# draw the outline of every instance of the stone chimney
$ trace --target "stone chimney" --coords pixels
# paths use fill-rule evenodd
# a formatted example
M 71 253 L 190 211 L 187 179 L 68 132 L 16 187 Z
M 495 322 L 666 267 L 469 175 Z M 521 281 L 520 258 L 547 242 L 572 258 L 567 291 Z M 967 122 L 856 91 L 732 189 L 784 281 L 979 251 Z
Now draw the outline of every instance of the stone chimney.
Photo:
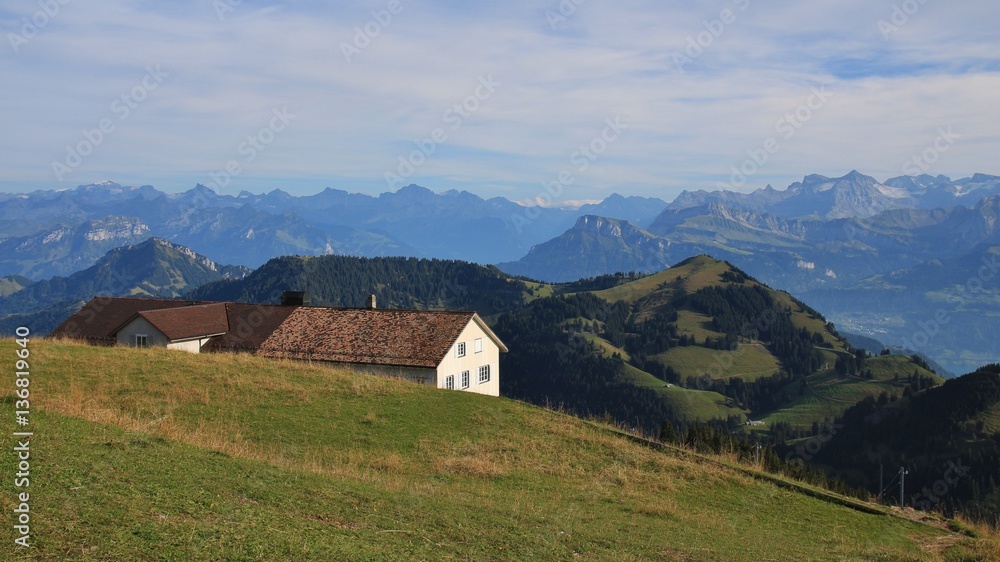
M 284 291 L 281 297 L 281 304 L 284 306 L 309 306 L 311 302 L 311 298 L 308 291 Z
M 370 294 L 367 299 L 367 308 L 371 310 L 373 310 L 377 308 L 376 301 L 376 295 L 374 294 Z

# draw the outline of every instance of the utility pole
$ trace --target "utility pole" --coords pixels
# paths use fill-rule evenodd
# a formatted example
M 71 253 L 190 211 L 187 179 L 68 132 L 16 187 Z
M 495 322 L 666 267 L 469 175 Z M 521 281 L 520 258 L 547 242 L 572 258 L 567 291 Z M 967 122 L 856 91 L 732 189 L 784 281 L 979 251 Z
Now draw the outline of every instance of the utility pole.
M 905 475 L 909 473 L 902 466 L 900 469 L 900 508 L 904 508 L 904 503 Z

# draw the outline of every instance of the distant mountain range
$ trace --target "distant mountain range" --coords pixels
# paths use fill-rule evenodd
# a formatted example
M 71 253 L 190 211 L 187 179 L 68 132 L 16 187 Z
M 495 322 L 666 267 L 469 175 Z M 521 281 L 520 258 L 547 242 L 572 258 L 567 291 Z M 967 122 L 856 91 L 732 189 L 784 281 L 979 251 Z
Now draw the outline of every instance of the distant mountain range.
M 770 186 L 746 194 L 727 191 L 683 191 L 667 208 L 676 211 L 694 207 L 701 207 L 710 203 L 720 203 L 731 208 L 741 208 L 788 219 L 809 217 L 829 220 L 840 218 L 867 218 L 891 209 L 929 209 L 959 205 L 972 206 L 984 197 L 1000 194 L 1000 176 L 980 174 L 954 181 L 943 175 L 904 176 L 892 178 L 882 183 L 855 170 L 842 177 L 832 178 L 816 174 L 807 176 L 800 182 L 793 183 L 785 190 L 779 191 Z
M 0 275 L 10 276 L 0 286 L 0 296 L 53 277 L 67 277 L 96 263 L 109 249 L 140 243 L 153 235 L 183 245 L 213 261 L 257 267 L 278 255 L 416 256 L 496 264 L 505 272 L 540 280 L 562 282 L 619 272 L 654 273 L 698 253 L 726 260 L 768 284 L 810 300 L 839 325 L 892 346 L 911 344 L 958 373 L 975 369 L 983 359 L 1000 358 L 1000 345 L 993 336 L 1000 327 L 1000 303 L 995 299 L 997 279 L 982 279 L 979 294 L 963 296 L 963 309 L 947 308 L 955 323 L 923 344 L 919 336 L 925 313 L 972 281 L 984 259 L 989 264 L 1000 245 L 1000 177 L 980 173 L 954 181 L 944 176 L 895 177 L 882 182 L 854 171 L 838 178 L 810 174 L 781 192 L 769 186 L 750 193 L 686 191 L 669 204 L 659 199 L 613 195 L 599 203 L 573 209 L 526 207 L 503 198 L 484 199 L 465 191 L 434 192 L 414 184 L 376 197 L 329 188 L 315 195 L 296 197 L 278 189 L 266 194 L 220 194 L 202 185 L 180 194 L 166 194 L 150 186 L 126 187 L 109 181 L 65 190 L 0 195 Z
M 767 282 L 796 292 L 843 285 L 944 256 L 957 257 L 987 244 L 1000 243 L 1000 231 L 995 217 L 1000 210 L 1000 196 L 989 196 L 972 208 L 960 206 L 931 210 L 909 209 L 890 210 L 867 218 L 848 218 L 828 220 L 790 219 L 712 201 L 700 207 L 664 210 L 646 230 L 630 223 L 593 216 L 584 217 L 562 235 L 535 247 L 521 260 L 499 264 L 506 271 L 548 281 L 565 281 L 621 271 L 630 264 L 636 272 L 652 273 L 693 254 L 705 253 L 736 262 Z
M 449 191 L 439 194 L 414 184 L 376 197 L 329 188 L 315 195 L 296 197 L 278 189 L 266 194 L 221 195 L 202 185 L 180 194 L 166 194 L 150 186 L 129 187 L 109 181 L 65 190 L 0 195 L 0 275 L 19 274 L 36 280 L 58 275 L 66 275 L 91 265 L 110 248 L 135 243 L 152 235 L 171 240 L 218 261 L 257 267 L 273 257 L 292 254 L 313 255 L 339 254 L 365 256 L 401 255 L 466 260 L 481 263 L 508 261 L 523 256 L 531 246 L 560 234 L 583 214 L 601 214 L 639 222 L 651 221 L 667 204 L 656 198 L 610 196 L 604 202 L 573 209 L 526 207 L 502 198 L 484 199 L 465 191 Z

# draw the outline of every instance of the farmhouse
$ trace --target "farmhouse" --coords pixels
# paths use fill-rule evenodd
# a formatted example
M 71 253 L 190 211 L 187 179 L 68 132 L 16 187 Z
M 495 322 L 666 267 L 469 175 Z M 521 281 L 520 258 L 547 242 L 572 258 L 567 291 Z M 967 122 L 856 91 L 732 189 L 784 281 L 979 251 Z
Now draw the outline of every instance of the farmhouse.
M 461 390 L 499 396 L 499 354 L 509 350 L 476 313 L 471 311 L 433 311 L 378 309 L 372 296 L 368 308 L 314 307 L 292 299 L 286 305 L 257 305 L 241 303 L 98 297 L 90 301 L 55 330 L 51 336 L 86 340 L 95 345 L 148 347 L 157 346 L 197 353 L 208 352 L 244 352 L 266 357 L 325 362 L 358 371 L 399 377 L 440 388 Z

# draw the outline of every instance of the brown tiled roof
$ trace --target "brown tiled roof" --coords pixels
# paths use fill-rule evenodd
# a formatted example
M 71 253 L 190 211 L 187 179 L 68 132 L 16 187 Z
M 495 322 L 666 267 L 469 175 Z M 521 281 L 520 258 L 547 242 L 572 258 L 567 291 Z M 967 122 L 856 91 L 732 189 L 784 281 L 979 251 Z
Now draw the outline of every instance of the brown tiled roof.
M 63 337 L 77 339 L 84 339 L 97 342 L 111 338 L 114 330 L 141 311 L 158 310 L 189 306 L 203 303 L 198 302 L 160 299 L 95 297 L 53 331 L 49 337 Z
M 203 336 L 214 336 L 205 347 L 205 351 L 247 351 L 270 357 L 351 363 L 434 368 L 443 360 L 469 321 L 476 321 L 504 352 L 508 350 L 473 311 L 462 312 L 304 307 L 177 300 L 97 297 L 88 303 L 53 332 L 52 336 L 84 339 L 113 346 L 115 332 L 133 319 L 142 316 L 173 341 Z
M 381 309 L 343 309 L 312 307 L 302 307 L 297 309 L 260 345 L 259 354 L 270 357 L 353 363 L 434 368 L 442 361 L 461 332 L 476 315 L 472 312 L 439 312 Z
M 139 312 L 134 316 L 145 318 L 171 341 L 177 341 L 202 337 L 214 336 L 227 333 L 229 329 L 226 303 L 213 303 L 209 304 L 151 310 L 146 310 Z
M 226 303 L 229 326 L 229 330 L 226 334 L 215 337 L 207 344 L 206 349 L 210 351 L 242 351 L 255 352 L 260 346 L 285 320 L 297 308 L 289 306 L 247 304 L 237 303 Z

